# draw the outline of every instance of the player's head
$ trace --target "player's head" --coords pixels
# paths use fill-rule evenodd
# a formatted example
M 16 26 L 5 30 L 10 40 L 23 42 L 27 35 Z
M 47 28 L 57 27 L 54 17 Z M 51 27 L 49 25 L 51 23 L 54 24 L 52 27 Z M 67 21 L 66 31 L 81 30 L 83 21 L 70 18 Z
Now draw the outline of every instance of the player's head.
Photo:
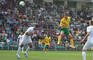
M 39 27 L 39 25 L 37 23 L 35 26 L 35 29 L 38 29 Z
M 37 24 L 34 26 L 37 28 L 40 26 Z
M 93 25 L 93 20 L 90 20 L 89 23 L 89 25 Z
M 23 33 L 24 32 L 19 33 L 22 35 Z
M 68 15 L 68 13 L 64 13 L 64 17 L 67 17 Z

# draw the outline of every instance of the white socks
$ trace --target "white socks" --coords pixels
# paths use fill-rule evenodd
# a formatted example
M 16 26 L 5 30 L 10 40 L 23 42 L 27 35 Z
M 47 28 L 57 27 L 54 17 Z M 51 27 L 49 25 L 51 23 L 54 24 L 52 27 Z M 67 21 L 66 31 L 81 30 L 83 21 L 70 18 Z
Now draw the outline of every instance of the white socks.
M 28 47 L 25 52 L 26 54 L 29 50 L 30 52 L 30 47 Z
M 86 52 L 83 51 L 82 53 L 83 59 L 84 60 L 86 60 Z
M 17 53 L 19 56 L 21 49 L 21 48 L 19 46 Z
M 21 47 L 19 47 L 17 53 L 19 55 L 21 51 Z M 29 50 L 30 52 L 30 49 L 32 48 L 28 47 L 25 52 L 26 54 Z

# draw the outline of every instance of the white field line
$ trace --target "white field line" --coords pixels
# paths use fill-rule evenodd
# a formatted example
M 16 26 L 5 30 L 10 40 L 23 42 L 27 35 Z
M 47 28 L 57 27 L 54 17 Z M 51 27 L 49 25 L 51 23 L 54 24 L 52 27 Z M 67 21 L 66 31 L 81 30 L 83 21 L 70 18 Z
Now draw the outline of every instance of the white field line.
M 49 53 L 47 54 L 56 55 L 70 55 L 81 56 L 83 54 L 81 53 Z M 93 56 L 93 53 L 88 54 L 90 53 L 87 54 L 86 52 L 86 55 L 89 56 Z

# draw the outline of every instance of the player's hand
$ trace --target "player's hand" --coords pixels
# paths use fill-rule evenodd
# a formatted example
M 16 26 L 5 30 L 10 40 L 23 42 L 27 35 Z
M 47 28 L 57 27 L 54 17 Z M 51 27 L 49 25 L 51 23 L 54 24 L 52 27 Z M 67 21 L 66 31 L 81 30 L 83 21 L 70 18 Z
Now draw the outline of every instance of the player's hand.
M 65 24 L 60 25 L 62 26 L 58 26 L 61 28 L 65 26 Z
M 66 25 L 64 24 L 61 26 L 64 27 Z

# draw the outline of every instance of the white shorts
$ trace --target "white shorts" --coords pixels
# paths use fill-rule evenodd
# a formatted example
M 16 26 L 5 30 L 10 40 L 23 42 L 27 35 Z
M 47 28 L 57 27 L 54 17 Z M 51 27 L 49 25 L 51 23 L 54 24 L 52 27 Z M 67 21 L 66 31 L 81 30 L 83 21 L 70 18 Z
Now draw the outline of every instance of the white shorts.
M 21 42 L 20 41 L 19 45 L 23 44 L 23 45 L 27 44 L 32 43 L 32 41 L 30 36 L 24 35 Z
M 91 41 L 87 41 L 84 46 L 83 49 L 85 51 L 89 48 L 93 47 L 93 42 Z
M 22 40 L 19 40 L 19 46 L 22 42 Z

